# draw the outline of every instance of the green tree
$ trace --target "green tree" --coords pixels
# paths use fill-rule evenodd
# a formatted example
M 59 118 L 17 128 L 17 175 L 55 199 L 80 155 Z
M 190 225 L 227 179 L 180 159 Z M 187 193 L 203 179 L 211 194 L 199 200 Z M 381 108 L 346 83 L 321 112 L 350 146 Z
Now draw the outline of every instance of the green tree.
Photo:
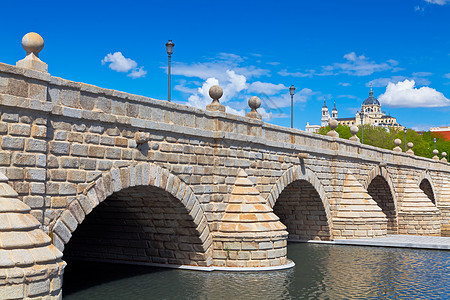
M 414 145 L 412 149 L 416 155 L 424 157 L 433 158 L 433 154 L 434 144 L 433 139 L 436 138 L 436 147 L 441 155 L 442 152 L 450 153 L 450 141 L 446 141 L 442 137 L 433 134 L 429 132 L 425 132 L 421 135 L 409 128 L 406 133 L 406 142 L 412 142 Z M 393 142 L 396 138 L 402 140 L 401 148 L 405 150 L 405 135 L 404 131 L 394 127 L 391 127 L 387 130 L 381 127 L 376 127 L 366 124 L 368 125 L 364 125 L 364 144 L 386 149 L 392 150 L 395 146 Z M 343 125 L 338 125 L 336 130 L 339 134 L 340 138 L 349 139 L 352 135 L 350 132 L 350 127 Z M 320 128 L 318 134 L 325 135 L 331 130 L 329 126 Z M 362 135 L 361 126 L 359 126 L 359 131 L 357 135 L 360 139 Z

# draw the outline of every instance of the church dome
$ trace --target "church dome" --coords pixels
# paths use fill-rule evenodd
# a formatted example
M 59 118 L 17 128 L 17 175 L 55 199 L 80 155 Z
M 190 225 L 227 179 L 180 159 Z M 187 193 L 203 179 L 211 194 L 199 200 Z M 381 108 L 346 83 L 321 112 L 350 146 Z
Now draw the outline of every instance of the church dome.
M 373 98 L 373 94 L 372 87 L 369 93 L 369 97 L 365 100 L 364 99 L 363 105 L 376 105 L 381 106 L 379 101 L 374 97 Z

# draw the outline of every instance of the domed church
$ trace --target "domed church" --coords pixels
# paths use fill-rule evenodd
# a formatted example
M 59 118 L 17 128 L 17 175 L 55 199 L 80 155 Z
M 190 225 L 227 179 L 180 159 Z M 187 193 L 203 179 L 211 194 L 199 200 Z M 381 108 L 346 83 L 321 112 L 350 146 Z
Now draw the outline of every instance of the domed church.
M 373 126 L 386 128 L 393 127 L 397 127 L 402 130 L 404 127 L 397 123 L 396 118 L 389 115 L 382 111 L 380 102 L 373 96 L 373 92 L 372 87 L 369 92 L 369 98 L 365 99 L 362 105 L 361 111 L 358 111 L 355 115 L 355 117 L 345 118 L 337 118 L 337 111 L 335 107 L 334 107 L 333 111 L 336 110 L 335 114 L 337 122 L 340 124 L 348 126 L 357 125 L 361 125 L 361 116 L 364 125 L 369 124 Z

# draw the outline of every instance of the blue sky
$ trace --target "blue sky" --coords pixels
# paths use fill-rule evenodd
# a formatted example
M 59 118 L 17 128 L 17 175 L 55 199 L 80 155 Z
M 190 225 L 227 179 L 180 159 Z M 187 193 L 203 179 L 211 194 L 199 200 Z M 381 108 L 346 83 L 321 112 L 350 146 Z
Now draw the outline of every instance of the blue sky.
M 167 99 L 167 58 L 165 43 L 171 38 L 175 44 L 173 57 L 172 100 L 201 108 L 211 101 L 206 93 L 211 85 L 218 83 L 224 88 L 223 103 L 231 113 L 242 114 L 248 111 L 247 99 L 256 94 L 264 102 L 260 111 L 268 122 L 289 127 L 290 104 L 288 87 L 292 84 L 296 87 L 294 127 L 304 129 L 306 123 L 320 124 L 321 107 L 325 98 L 330 108 L 335 100 L 340 117 L 352 117 L 368 94 L 370 82 L 386 113 L 396 116 L 399 123 L 417 129 L 427 129 L 431 126 L 450 125 L 450 0 L 334 1 L 232 1 L 76 1 L 9 1 L 2 4 L 0 62 L 14 64 L 26 55 L 20 44 L 22 36 L 29 31 L 39 32 L 45 40 L 45 46 L 39 57 L 49 65 L 49 73 L 55 76 L 159 99 Z

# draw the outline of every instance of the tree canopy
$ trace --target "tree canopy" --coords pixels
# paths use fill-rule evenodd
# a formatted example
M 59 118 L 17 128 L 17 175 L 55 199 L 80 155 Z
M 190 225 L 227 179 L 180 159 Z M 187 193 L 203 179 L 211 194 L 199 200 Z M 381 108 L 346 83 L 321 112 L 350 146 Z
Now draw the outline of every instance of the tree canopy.
M 430 132 L 424 132 L 420 134 L 412 129 L 408 129 L 406 133 L 406 143 L 411 142 L 414 144 L 413 150 L 416 155 L 431 158 L 435 155 L 433 155 L 434 144 L 433 139 L 436 138 L 436 148 L 439 152 L 439 154 L 443 152 L 450 153 L 450 141 L 446 141 L 438 135 L 436 135 Z M 400 147 L 404 150 L 405 146 L 405 138 L 403 130 L 399 130 L 398 128 L 390 127 L 388 130 L 384 128 L 372 126 L 368 124 L 363 127 L 364 135 L 364 144 L 391 150 L 395 147 L 394 140 L 398 138 L 403 141 Z M 352 135 L 350 132 L 350 127 L 339 124 L 336 130 L 339 134 L 340 138 L 349 139 Z M 325 135 L 331 130 L 329 126 L 320 128 L 318 134 Z M 361 140 L 361 126 L 358 126 L 360 130 L 357 135 Z

